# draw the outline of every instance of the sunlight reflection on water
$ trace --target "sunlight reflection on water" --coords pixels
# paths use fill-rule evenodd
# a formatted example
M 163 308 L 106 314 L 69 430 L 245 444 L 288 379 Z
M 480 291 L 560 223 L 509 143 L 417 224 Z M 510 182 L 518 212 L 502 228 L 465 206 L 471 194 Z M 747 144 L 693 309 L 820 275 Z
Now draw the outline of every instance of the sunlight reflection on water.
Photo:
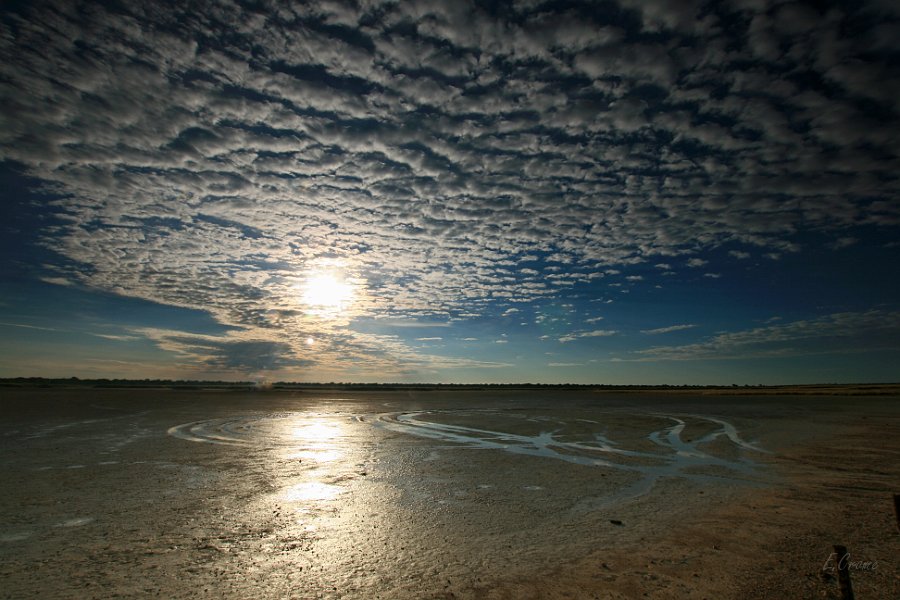
M 285 490 L 283 497 L 286 501 L 292 502 L 315 501 L 325 501 L 337 498 L 344 491 L 340 486 L 319 482 L 313 481 L 296 484 Z
M 474 583 L 467 565 L 473 557 L 487 566 L 476 577 L 493 569 L 501 573 L 540 556 L 575 556 L 592 548 L 591 538 L 571 537 L 572 524 L 590 531 L 607 522 L 612 510 L 618 519 L 625 503 L 660 489 L 680 495 L 716 484 L 752 483 L 762 479 L 756 453 L 764 452 L 732 424 L 717 417 L 692 414 L 660 414 L 652 410 L 614 411 L 593 408 L 508 410 L 497 406 L 380 412 L 382 404 L 361 413 L 357 406 L 333 402 L 294 412 L 247 413 L 176 425 L 168 433 L 178 439 L 232 447 L 221 454 L 240 460 L 234 476 L 242 480 L 250 473 L 256 500 L 244 506 L 241 521 L 262 523 L 263 554 L 290 572 L 303 572 L 296 585 L 309 597 L 368 597 L 371 589 L 385 590 L 384 597 L 421 598 L 419 586 L 448 568 L 446 580 Z M 325 581 L 334 595 L 316 595 Z
M 292 435 L 296 440 L 303 442 L 326 442 L 339 436 L 342 433 L 340 427 L 317 420 L 316 422 L 301 425 L 293 428 Z
M 338 460 L 343 456 L 343 452 L 335 448 L 336 449 L 305 449 L 290 453 L 285 456 L 286 459 L 295 459 L 312 461 L 317 462 L 330 462 Z
M 342 448 L 346 441 L 346 434 L 340 422 L 332 417 L 323 417 L 317 414 L 301 413 L 291 417 L 285 427 L 290 443 L 280 449 L 281 459 L 309 463 L 313 468 L 303 471 L 302 476 L 304 480 L 292 484 L 283 491 L 282 498 L 289 502 L 317 502 L 333 500 L 345 491 L 341 486 L 327 482 L 335 477 L 336 469 L 340 469 L 342 464 L 340 460 L 345 457 L 345 452 Z M 325 463 L 329 463 L 329 467 L 319 467 Z
M 283 458 L 304 460 L 318 463 L 335 461 L 343 457 L 344 452 L 341 448 L 345 435 L 341 426 L 335 423 L 333 419 L 327 420 L 320 417 L 300 414 L 294 417 L 289 426 L 292 445 Z

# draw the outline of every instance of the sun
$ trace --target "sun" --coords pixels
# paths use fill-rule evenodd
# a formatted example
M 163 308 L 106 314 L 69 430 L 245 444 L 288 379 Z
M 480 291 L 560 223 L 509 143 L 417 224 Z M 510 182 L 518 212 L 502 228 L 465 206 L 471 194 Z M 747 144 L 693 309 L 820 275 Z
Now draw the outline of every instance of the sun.
M 312 273 L 307 279 L 303 289 L 302 301 L 314 312 L 325 313 L 338 313 L 346 309 L 353 297 L 353 286 L 342 277 L 332 272 Z

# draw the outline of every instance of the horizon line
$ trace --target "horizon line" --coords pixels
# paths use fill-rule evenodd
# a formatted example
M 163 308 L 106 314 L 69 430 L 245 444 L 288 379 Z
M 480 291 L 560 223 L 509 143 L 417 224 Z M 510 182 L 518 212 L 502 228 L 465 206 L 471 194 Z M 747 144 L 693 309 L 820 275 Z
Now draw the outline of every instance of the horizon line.
M 766 389 L 789 388 L 900 386 L 900 381 L 788 383 L 745 383 L 719 384 L 689 383 L 681 384 L 657 383 L 653 384 L 631 383 L 618 384 L 604 383 L 580 383 L 568 382 L 552 383 L 530 382 L 506 382 L 502 383 L 478 382 L 401 382 L 297 381 L 236 380 L 174 379 L 95 378 L 24 376 L 0 377 L 0 384 L 20 383 L 75 384 L 123 384 L 131 387 L 144 386 L 148 387 L 171 386 L 209 386 L 250 388 L 260 390 L 282 387 L 374 387 L 389 388 L 412 387 L 418 388 L 429 387 L 552 387 L 589 388 L 633 388 L 656 389 L 681 388 L 730 389 L 739 388 L 762 388 Z

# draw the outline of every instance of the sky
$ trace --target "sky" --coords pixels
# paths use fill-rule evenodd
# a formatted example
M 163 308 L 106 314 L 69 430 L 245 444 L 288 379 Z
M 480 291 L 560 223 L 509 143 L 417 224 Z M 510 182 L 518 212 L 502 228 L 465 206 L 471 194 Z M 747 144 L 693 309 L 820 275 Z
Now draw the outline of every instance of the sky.
M 275 2 L 271 1 L 91 2 L 30 0 L 0 6 L 0 376 L 164 378 L 279 381 L 753 384 L 899 381 L 900 371 L 900 7 L 895 1 L 799 2 L 662 0 L 585 2 Z

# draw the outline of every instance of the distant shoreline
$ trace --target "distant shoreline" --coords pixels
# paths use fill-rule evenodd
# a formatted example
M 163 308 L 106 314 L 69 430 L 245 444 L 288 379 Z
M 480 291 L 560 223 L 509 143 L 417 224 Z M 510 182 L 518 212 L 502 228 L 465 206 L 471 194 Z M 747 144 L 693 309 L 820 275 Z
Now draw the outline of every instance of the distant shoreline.
M 244 392 L 311 391 L 491 391 L 518 390 L 563 390 L 617 393 L 641 392 L 668 393 L 690 393 L 736 395 L 861 395 L 871 396 L 900 394 L 900 383 L 830 384 L 740 385 L 663 385 L 549 384 L 517 383 L 497 384 L 394 383 L 284 382 L 260 383 L 248 381 L 238 382 L 191 380 L 144 380 L 18 377 L 14 378 L 0 378 L 0 388 L 80 388 L 198 390 Z

